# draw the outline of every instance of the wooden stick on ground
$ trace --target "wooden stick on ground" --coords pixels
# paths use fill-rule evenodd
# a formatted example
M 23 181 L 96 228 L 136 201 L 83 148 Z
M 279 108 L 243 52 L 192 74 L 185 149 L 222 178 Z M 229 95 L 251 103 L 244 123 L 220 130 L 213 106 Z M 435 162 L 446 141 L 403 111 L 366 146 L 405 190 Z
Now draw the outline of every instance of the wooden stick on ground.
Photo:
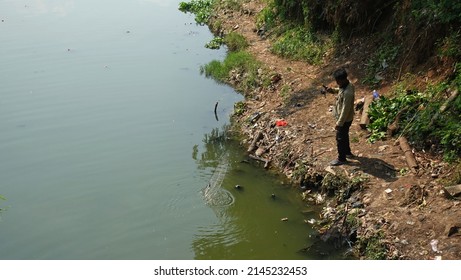
M 264 158 L 255 156 L 250 154 L 249 157 L 255 160 L 261 161 L 265 163 L 264 168 L 266 168 L 267 169 L 271 160 L 269 159 Z
M 263 134 L 260 130 L 254 137 L 253 140 L 247 150 L 247 152 L 251 152 L 257 148 L 257 146 L 256 145 L 259 140 L 263 138 Z
M 369 106 L 372 102 L 373 100 L 373 96 L 366 96 L 365 98 L 364 105 L 361 118 L 360 121 L 360 126 L 362 129 L 366 129 L 370 121 L 368 116 Z
M 402 150 L 403 151 L 408 165 L 412 172 L 416 173 L 416 169 L 418 168 L 418 165 L 415 158 L 411 148 L 406 138 L 402 136 L 399 139 L 400 146 Z

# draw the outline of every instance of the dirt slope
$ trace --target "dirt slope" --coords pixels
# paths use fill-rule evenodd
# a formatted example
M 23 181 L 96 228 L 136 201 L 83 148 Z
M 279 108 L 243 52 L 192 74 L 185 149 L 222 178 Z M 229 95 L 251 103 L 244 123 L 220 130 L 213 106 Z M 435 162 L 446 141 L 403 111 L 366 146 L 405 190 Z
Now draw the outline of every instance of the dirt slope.
M 271 160 L 271 166 L 291 177 L 296 165 L 303 162 L 315 169 L 324 170 L 330 161 L 336 157 L 334 122 L 330 109 L 335 101 L 335 96 L 330 94 L 325 95 L 319 94 L 319 87 L 323 84 L 334 86 L 330 75 L 337 67 L 345 67 L 349 72 L 351 81 L 356 85 L 356 100 L 372 93 L 362 85 L 361 80 L 364 76 L 365 55 L 368 50 L 366 39 L 358 40 L 345 51 L 346 55 L 329 59 L 325 65 L 313 66 L 303 62 L 285 60 L 270 53 L 270 40 L 262 38 L 256 34 L 255 15 L 263 8 L 258 0 L 245 3 L 241 12 L 229 11 L 219 13 L 218 18 L 222 20 L 224 33 L 232 31 L 238 32 L 245 36 L 250 44 L 249 51 L 274 72 L 280 74 L 281 79 L 270 89 L 265 89 L 254 94 L 254 98 L 247 100 L 247 111 L 239 119 L 247 139 L 245 145 L 249 145 L 257 133 L 263 129 L 263 137 L 258 143 L 267 148 L 260 157 Z M 437 159 L 431 158 L 422 153 L 417 153 L 416 157 L 421 170 L 416 174 L 410 173 L 403 175 L 399 172 L 408 166 L 399 145 L 395 145 L 395 139 L 369 144 L 366 139 L 367 131 L 359 128 L 360 113 L 357 112 L 350 134 L 352 151 L 359 156 L 346 166 L 332 168 L 333 172 L 354 176 L 358 174 L 367 178 L 366 188 L 359 193 L 359 199 L 363 202 L 365 215 L 361 217 L 361 235 L 371 228 L 384 230 L 385 244 L 389 250 L 388 258 L 419 259 L 461 259 L 461 218 L 460 201 L 447 199 L 438 180 L 454 171 Z M 274 127 L 275 121 L 282 119 L 288 122 L 286 126 Z M 389 82 L 377 90 L 385 96 Z M 249 125 L 247 120 L 252 118 L 258 112 L 260 117 Z

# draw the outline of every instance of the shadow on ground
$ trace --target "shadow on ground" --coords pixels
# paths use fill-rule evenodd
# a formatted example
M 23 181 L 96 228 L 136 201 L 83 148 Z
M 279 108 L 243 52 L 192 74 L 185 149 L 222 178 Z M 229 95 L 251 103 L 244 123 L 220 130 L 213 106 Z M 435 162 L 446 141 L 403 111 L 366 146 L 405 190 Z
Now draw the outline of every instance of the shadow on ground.
M 398 172 L 394 166 L 388 163 L 381 159 L 375 158 L 365 157 L 355 157 L 353 161 L 350 162 L 350 166 L 354 166 L 363 172 L 384 180 L 388 182 L 392 182 L 397 180 Z
M 285 98 L 285 106 L 278 109 L 278 114 L 283 117 L 286 117 L 301 109 L 302 108 L 307 107 L 311 102 L 317 98 L 324 98 L 323 94 L 322 94 L 318 88 L 310 88 L 303 90 L 292 93 Z

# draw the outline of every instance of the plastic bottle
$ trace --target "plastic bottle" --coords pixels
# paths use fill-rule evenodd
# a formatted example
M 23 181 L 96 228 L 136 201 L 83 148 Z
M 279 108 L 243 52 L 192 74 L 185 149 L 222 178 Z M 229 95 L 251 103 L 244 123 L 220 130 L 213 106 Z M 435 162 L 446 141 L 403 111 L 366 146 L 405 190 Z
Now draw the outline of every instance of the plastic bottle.
M 373 99 L 378 99 L 379 97 L 379 92 L 378 94 L 377 90 L 373 90 L 372 95 L 373 93 Z

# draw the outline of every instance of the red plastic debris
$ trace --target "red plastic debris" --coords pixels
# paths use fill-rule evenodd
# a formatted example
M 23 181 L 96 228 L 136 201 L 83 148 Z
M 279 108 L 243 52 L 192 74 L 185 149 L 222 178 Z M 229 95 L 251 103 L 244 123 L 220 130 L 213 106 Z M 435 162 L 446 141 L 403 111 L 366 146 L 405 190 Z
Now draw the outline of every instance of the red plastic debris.
M 284 120 L 277 120 L 276 122 L 276 126 L 280 127 L 281 126 L 287 126 L 288 123 Z

